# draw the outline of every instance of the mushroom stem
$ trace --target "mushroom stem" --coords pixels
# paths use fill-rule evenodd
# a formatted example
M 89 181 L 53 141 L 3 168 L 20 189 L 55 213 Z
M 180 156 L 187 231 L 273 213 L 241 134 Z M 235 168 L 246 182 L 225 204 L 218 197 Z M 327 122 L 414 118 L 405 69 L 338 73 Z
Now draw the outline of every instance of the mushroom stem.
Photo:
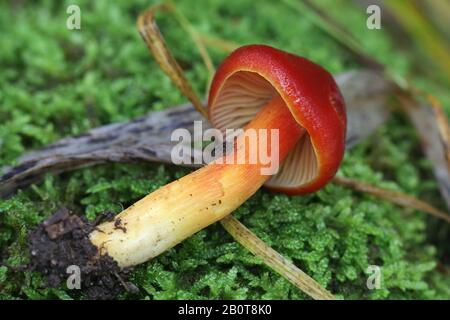
M 89 235 L 92 243 L 97 246 L 102 254 L 108 254 L 117 261 L 120 267 L 127 267 L 144 262 L 158 255 L 177 244 L 196 232 L 228 215 L 237 208 L 258 190 L 270 176 L 261 174 L 261 169 L 265 167 L 258 157 L 256 163 L 252 164 L 245 160 L 249 158 L 251 152 L 255 152 L 255 146 L 246 142 L 245 134 L 238 136 L 234 147 L 234 151 L 198 170 L 153 192 L 119 214 L 114 221 L 103 223 Z M 255 130 L 259 147 L 261 138 L 259 129 L 278 129 L 278 141 L 272 141 L 267 145 L 269 155 L 272 151 L 270 146 L 276 143 L 278 148 L 280 164 L 306 131 L 294 119 L 281 97 L 277 96 L 268 103 L 244 129 L 244 133 L 251 129 Z

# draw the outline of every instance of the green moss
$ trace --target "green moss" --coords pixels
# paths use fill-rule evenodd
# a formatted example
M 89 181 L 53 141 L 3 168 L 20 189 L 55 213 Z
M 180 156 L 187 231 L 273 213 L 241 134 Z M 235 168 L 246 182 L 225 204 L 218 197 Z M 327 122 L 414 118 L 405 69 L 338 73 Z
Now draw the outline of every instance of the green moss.
M 69 31 L 65 28 L 66 6 L 74 2 L 58 3 L 46 1 L 13 9 L 7 1 L 0 4 L 0 87 L 0 165 L 12 164 L 22 153 L 69 135 L 78 134 L 98 125 L 131 119 L 147 112 L 183 102 L 183 97 L 157 67 L 135 29 L 135 16 L 149 5 L 148 1 L 77 1 L 82 11 L 82 31 Z M 253 231 L 333 292 L 346 299 L 417 298 L 450 298 L 450 281 L 435 268 L 438 263 L 448 261 L 449 254 L 442 244 L 449 235 L 449 228 L 419 212 L 403 209 L 381 200 L 331 184 L 316 194 L 300 197 L 288 197 L 261 190 L 235 213 Z M 26 233 L 60 206 L 67 206 L 93 219 L 100 212 L 107 210 L 117 212 L 158 187 L 188 173 L 186 169 L 157 164 L 110 164 L 84 169 L 58 176 L 47 176 L 44 182 L 21 191 L 11 199 L 0 201 L 0 298 L 52 298 L 69 299 L 73 292 L 64 288 L 44 289 L 42 276 L 29 272 L 17 272 L 17 266 L 27 262 Z M 302 299 L 308 298 L 285 280 L 270 270 L 233 240 L 219 225 L 215 224 L 201 231 L 157 258 L 136 268 L 131 279 L 141 289 L 141 299 L 199 299 L 203 298 Z M 265 1 L 254 7 L 254 1 L 225 0 L 181 2 L 179 7 L 199 31 L 240 43 L 268 43 L 310 58 L 336 73 L 358 67 L 350 55 L 340 45 L 289 7 L 272 1 Z M 401 116 L 397 115 L 371 138 L 347 154 L 339 174 L 420 196 L 442 207 L 436 185 L 430 173 L 431 165 L 423 159 L 416 135 Z M 198 92 L 203 92 L 207 79 L 207 73 L 195 48 L 173 19 L 161 16 L 162 29 Z M 382 36 L 360 36 L 371 50 L 386 58 L 393 68 L 403 74 L 411 67 L 403 56 L 395 54 L 388 35 L 380 31 Z M 382 266 L 382 290 L 368 290 L 366 286 L 368 264 Z M 364 13 L 358 8 L 345 4 L 349 23 L 358 26 Z M 216 65 L 223 58 L 224 53 L 214 49 L 210 51 Z

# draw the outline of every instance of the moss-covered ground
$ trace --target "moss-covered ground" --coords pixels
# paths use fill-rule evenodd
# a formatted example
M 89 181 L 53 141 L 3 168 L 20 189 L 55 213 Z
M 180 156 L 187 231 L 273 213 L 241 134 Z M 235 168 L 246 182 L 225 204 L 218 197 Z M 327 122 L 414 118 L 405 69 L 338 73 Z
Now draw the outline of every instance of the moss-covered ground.
M 19 1 L 0 1 L 0 166 L 13 164 L 20 154 L 66 136 L 79 134 L 99 125 L 131 119 L 149 112 L 186 101 L 155 64 L 136 31 L 135 19 L 151 2 L 147 0 L 119 1 L 44 1 L 23 4 Z M 288 197 L 261 190 L 236 212 L 236 216 L 253 231 L 339 297 L 347 299 L 369 299 L 450 298 L 450 278 L 442 271 L 449 262 L 448 240 L 450 227 L 420 212 L 401 208 L 387 202 L 330 183 L 323 190 L 308 196 Z M 97 214 L 106 210 L 117 212 L 158 187 L 187 173 L 187 169 L 158 164 L 110 164 L 75 171 L 57 176 L 47 176 L 44 182 L 24 189 L 8 200 L 0 200 L 0 299 L 82 298 L 79 292 L 61 288 L 49 289 L 41 275 L 16 268 L 27 261 L 26 235 L 28 231 L 59 207 L 66 206 L 93 219 Z M 219 225 L 215 223 L 157 258 L 136 268 L 131 277 L 142 293 L 137 296 L 124 295 L 120 298 L 163 299 L 307 299 L 303 293 L 269 269 L 233 240 Z M 178 7 L 201 33 L 241 43 L 267 43 L 312 59 L 334 73 L 360 68 L 354 57 L 332 38 L 282 1 L 214 0 L 210 1 L 178 1 Z M 409 193 L 444 208 L 431 172 L 431 165 L 422 155 L 416 134 L 403 116 L 395 115 L 391 120 L 366 141 L 347 153 L 339 174 Z M 393 41 L 384 30 L 368 31 L 365 26 L 366 12 L 349 1 L 330 1 L 341 10 L 333 9 L 331 13 L 342 12 L 341 20 L 352 28 L 361 43 L 397 73 L 405 76 L 414 74 L 413 63 L 407 53 L 396 51 Z M 186 34 L 172 18 L 161 16 L 161 26 L 171 48 L 199 92 L 203 92 L 207 81 L 207 72 L 195 47 Z M 81 7 L 82 29 L 71 31 L 66 28 L 66 9 L 69 4 L 77 4 Z M 382 287 L 379 291 L 366 288 L 367 265 L 379 265 L 382 271 Z M 210 52 L 216 65 L 226 54 L 214 47 Z M 434 90 L 448 108 L 450 99 L 445 91 Z M 417 83 L 428 86 L 427 79 L 418 78 Z M 324 6 L 331 2 L 320 0 Z

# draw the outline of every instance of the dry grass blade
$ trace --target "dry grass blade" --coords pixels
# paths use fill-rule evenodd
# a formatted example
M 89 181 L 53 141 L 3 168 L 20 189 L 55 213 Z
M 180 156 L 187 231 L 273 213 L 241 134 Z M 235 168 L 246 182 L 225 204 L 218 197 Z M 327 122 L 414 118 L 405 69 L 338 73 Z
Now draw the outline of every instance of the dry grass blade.
M 450 172 L 450 125 L 444 111 L 442 106 L 438 100 L 432 95 L 427 95 L 427 99 L 429 102 L 435 117 L 441 141 L 443 147 L 448 169 Z
M 390 10 L 394 14 L 397 19 L 417 43 L 420 47 L 424 48 L 429 56 L 431 61 L 445 73 L 448 80 L 450 73 L 450 47 L 448 43 L 427 19 L 416 2 L 408 0 L 399 0 L 397 1 L 384 1 L 384 3 Z
M 199 38 L 204 44 L 213 48 L 218 49 L 226 53 L 229 53 L 233 51 L 239 47 L 240 45 L 234 42 L 226 40 L 216 37 L 213 36 L 200 33 L 197 33 L 197 34 Z
M 352 188 L 361 192 L 368 193 L 375 196 L 383 199 L 388 200 L 398 205 L 405 207 L 423 211 L 435 217 L 450 223 L 450 215 L 444 212 L 421 200 L 414 197 L 401 192 L 380 188 L 366 183 L 351 179 L 342 177 L 336 177 L 332 180 L 337 184 Z
M 175 17 L 184 30 L 189 34 L 191 38 L 198 50 L 200 54 L 204 64 L 208 71 L 208 84 L 206 87 L 206 96 L 208 93 L 209 87 L 215 73 L 215 68 L 213 64 L 212 60 L 199 34 L 180 10 L 178 10 L 174 2 L 170 0 L 166 0 L 166 2 L 170 7 Z
M 231 216 L 229 216 L 221 220 L 223 226 L 233 237 L 237 241 L 256 256 L 262 259 L 265 263 L 278 273 L 282 275 L 288 280 L 314 299 L 321 300 L 332 300 L 336 298 L 328 291 L 322 287 L 314 280 L 297 267 L 290 261 L 286 259 L 260 239 L 235 218 Z
M 207 119 L 207 112 L 200 100 L 187 80 L 181 68 L 171 53 L 166 44 L 155 21 L 155 14 L 159 11 L 166 10 L 170 10 L 170 6 L 163 4 L 160 4 L 153 6 L 138 17 L 137 24 L 138 29 L 141 35 L 155 59 L 161 68 L 169 77 L 177 87 L 192 103 L 199 113 L 200 112 Z
M 450 207 L 450 168 L 449 145 L 450 138 L 449 133 L 450 131 L 448 121 L 443 111 L 438 103 L 431 98 L 431 107 L 429 95 L 427 101 L 422 101 L 423 95 L 419 92 L 411 92 L 403 91 L 398 94 L 398 98 L 405 112 L 408 116 L 416 129 L 421 141 L 422 148 L 428 159 L 432 162 L 434 174 L 439 186 L 440 191 L 449 209 Z
M 365 51 L 351 33 L 324 12 L 311 1 L 304 1 L 282 0 L 285 4 L 294 10 L 298 11 L 301 15 L 307 19 L 313 24 L 322 30 L 340 43 L 350 51 L 358 62 L 367 67 L 376 70 L 384 70 L 384 65 L 379 62 L 376 58 L 365 52 Z
M 210 76 L 213 76 L 215 72 L 215 68 L 211 59 L 197 31 L 193 27 L 189 21 L 180 10 L 178 10 L 175 4 L 171 0 L 167 0 L 166 2 L 182 27 L 190 36 L 193 41 L 198 49 L 204 63 L 209 72 Z
M 450 31 L 448 27 L 448 22 L 450 19 L 450 2 L 446 1 L 438 0 L 428 0 L 427 2 L 421 0 L 420 5 L 424 7 L 423 10 L 428 13 L 427 15 L 434 23 L 439 32 L 445 37 L 446 37 L 447 41 L 450 40 Z
M 181 91 L 193 104 L 198 111 L 208 119 L 207 111 L 194 91 L 184 75 L 182 70 L 167 47 L 154 18 L 157 11 L 168 7 L 161 5 L 157 5 L 152 7 L 139 16 L 137 23 L 139 31 L 159 65 Z M 268 246 L 260 239 L 241 224 L 236 219 L 223 219 L 222 224 L 230 234 L 235 239 L 251 252 L 258 248 L 257 253 L 267 265 L 278 272 L 289 281 L 301 290 L 305 287 L 304 283 L 310 283 L 312 279 L 298 268 L 281 268 L 279 267 L 285 265 L 287 260 Z M 183 16 L 177 14 L 182 23 L 189 28 L 191 36 L 195 34 L 193 30 Z M 238 222 L 241 228 L 235 228 Z M 204 54 L 207 51 L 200 49 Z M 198 44 L 195 38 L 194 43 Z M 320 287 L 317 283 L 315 287 Z M 325 293 L 325 289 L 320 288 Z M 308 294 L 309 290 L 304 292 Z M 245 230 L 248 232 L 241 231 Z

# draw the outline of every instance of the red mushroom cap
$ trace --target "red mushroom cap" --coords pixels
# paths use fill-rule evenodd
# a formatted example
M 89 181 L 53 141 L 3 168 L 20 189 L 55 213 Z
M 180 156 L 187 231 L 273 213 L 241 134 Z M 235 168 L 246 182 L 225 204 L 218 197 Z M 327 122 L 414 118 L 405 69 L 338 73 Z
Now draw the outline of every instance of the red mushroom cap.
M 289 194 L 298 194 L 316 191 L 329 181 L 335 174 L 343 157 L 345 147 L 346 117 L 344 100 L 331 74 L 318 65 L 304 58 L 264 45 L 249 45 L 237 49 L 222 62 L 211 84 L 208 103 L 209 118 L 213 126 L 221 130 L 244 127 L 264 105 L 276 95 L 280 95 L 290 110 L 294 118 L 307 132 L 288 155 L 277 174 L 264 185 L 271 189 Z

